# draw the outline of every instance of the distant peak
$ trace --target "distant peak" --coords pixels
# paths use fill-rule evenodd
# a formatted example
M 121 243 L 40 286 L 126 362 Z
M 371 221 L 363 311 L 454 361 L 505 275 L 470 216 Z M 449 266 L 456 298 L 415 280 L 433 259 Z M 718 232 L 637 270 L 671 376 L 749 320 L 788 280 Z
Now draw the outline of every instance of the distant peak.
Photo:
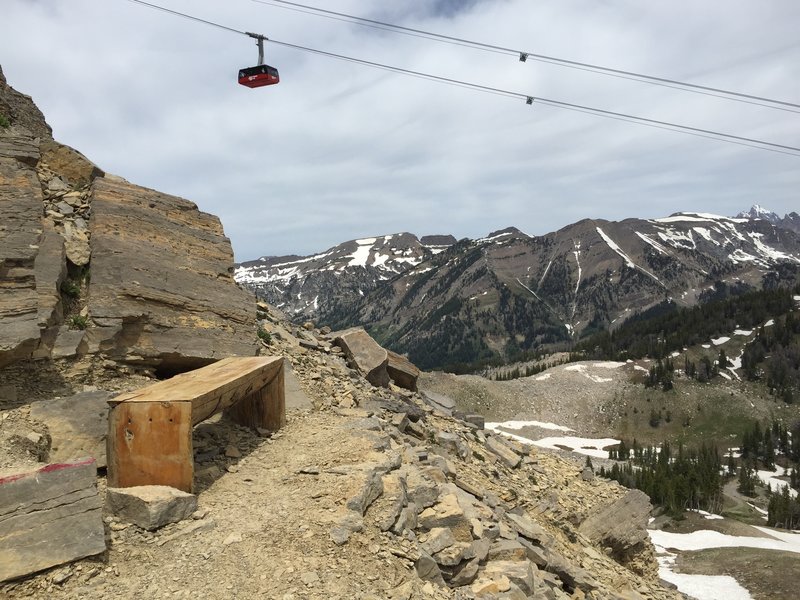
M 458 241 L 454 236 L 450 235 L 438 234 L 440 235 L 431 235 L 423 236 L 420 240 L 421 243 L 426 246 L 449 246 L 454 244 Z
M 741 212 L 736 216 L 740 218 L 759 219 L 766 220 L 772 223 L 780 222 L 780 217 L 775 213 L 765 208 L 758 204 L 754 204 L 748 211 Z
M 517 239 L 526 239 L 530 237 L 526 234 L 515 227 L 509 227 L 504 229 L 491 232 L 487 237 L 482 238 L 475 240 L 478 243 L 484 243 L 488 242 L 497 243 L 505 243 Z
M 513 235 L 522 233 L 518 228 L 511 226 L 513 227 L 508 227 L 504 229 L 495 231 L 490 233 L 487 237 L 491 238 L 500 236 L 501 235 Z

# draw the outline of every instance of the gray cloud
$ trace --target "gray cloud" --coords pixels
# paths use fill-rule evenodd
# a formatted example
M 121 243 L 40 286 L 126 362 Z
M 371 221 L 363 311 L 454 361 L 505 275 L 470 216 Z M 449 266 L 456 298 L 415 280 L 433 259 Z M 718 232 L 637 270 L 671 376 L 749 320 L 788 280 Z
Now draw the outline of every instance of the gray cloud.
M 800 159 L 641 126 L 409 78 L 268 44 L 266 61 L 280 68 L 281 85 L 251 91 L 235 83 L 237 68 L 256 63 L 256 47 L 250 39 L 118 0 L 78 0 L 58 4 L 11 0 L 4 5 L 4 34 L 0 40 L 0 59 L 10 84 L 31 96 L 44 111 L 58 139 L 81 150 L 106 169 L 139 184 L 189 198 L 222 219 L 240 261 L 266 254 L 312 253 L 347 239 L 400 231 L 475 237 L 512 224 L 531 234 L 543 234 L 582 218 L 658 217 L 681 209 L 733 214 L 757 201 L 782 214 L 799 208 Z M 560 2 L 419 0 L 397 3 L 340 0 L 323 3 L 326 8 L 509 47 L 799 102 L 800 48 L 796 34 L 800 5 L 795 0 L 644 3 L 632 0 L 569 0 Z M 160 0 L 164 6 L 283 41 L 530 94 L 792 145 L 800 141 L 800 114 L 776 111 L 550 65 L 372 30 L 242 0 L 220 3 L 207 0 Z

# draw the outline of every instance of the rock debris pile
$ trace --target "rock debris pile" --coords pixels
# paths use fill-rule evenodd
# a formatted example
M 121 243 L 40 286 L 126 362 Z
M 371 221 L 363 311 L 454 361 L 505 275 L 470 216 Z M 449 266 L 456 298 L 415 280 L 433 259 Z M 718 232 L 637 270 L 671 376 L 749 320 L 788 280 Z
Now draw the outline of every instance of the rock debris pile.
M 40 161 L 36 168 L 37 174 L 42 185 L 44 217 L 53 222 L 56 231 L 64 238 L 67 258 L 76 266 L 86 266 L 89 262 L 91 253 L 90 242 L 89 220 L 91 215 L 91 190 L 88 184 L 75 189 L 60 175 L 51 170 L 45 162 Z

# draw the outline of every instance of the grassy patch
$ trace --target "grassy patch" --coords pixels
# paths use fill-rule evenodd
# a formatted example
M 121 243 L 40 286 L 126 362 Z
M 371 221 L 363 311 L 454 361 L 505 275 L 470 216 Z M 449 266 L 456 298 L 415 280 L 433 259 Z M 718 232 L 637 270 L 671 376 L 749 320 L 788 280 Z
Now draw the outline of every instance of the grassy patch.
M 682 573 L 712 575 L 726 574 L 733 577 L 750 592 L 754 600 L 778 599 L 797 597 L 797 575 L 800 571 L 800 555 L 786 552 L 748 548 L 718 548 L 691 552 L 680 553 L 677 563 L 677 570 Z
M 6 129 L 11 126 L 10 125 L 10 120 L 4 114 L 0 114 L 0 128 L 5 129 Z

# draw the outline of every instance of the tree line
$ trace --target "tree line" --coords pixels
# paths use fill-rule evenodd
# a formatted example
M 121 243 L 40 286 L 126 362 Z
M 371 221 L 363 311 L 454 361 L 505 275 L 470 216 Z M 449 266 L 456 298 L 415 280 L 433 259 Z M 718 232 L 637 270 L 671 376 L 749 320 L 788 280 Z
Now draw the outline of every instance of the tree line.
M 738 474 L 738 489 L 740 493 L 750 496 L 756 496 L 756 487 L 763 485 L 755 472 L 760 466 L 769 471 L 775 470 L 779 456 L 789 472 L 789 481 L 787 486 L 774 490 L 767 486 L 769 496 L 767 525 L 795 530 L 800 524 L 800 500 L 792 495 L 788 488 L 800 489 L 800 473 L 798 469 L 800 462 L 800 421 L 789 428 L 782 423 L 774 420 L 769 427 L 763 427 L 758 421 L 754 421 L 742 434 L 740 452 L 741 456 Z M 735 472 L 735 461 L 729 453 L 728 464 L 728 473 Z
M 627 487 L 641 490 L 648 495 L 653 503 L 663 507 L 670 514 L 679 514 L 686 509 L 700 509 L 715 513 L 721 508 L 723 479 L 721 473 L 721 459 L 716 446 L 703 443 L 696 449 L 691 449 L 679 444 L 675 451 L 667 441 L 659 447 L 650 446 L 641 447 L 635 441 L 630 445 L 623 442 L 609 454 L 616 461 L 609 470 L 601 467 L 599 475 L 615 480 Z

